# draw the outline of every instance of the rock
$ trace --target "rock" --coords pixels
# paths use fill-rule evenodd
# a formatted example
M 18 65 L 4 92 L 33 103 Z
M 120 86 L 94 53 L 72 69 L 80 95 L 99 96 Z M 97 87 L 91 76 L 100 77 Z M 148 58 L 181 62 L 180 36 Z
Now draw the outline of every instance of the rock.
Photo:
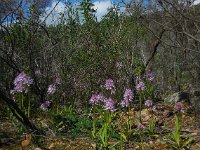
M 173 95 L 171 95 L 164 99 L 165 102 L 172 103 L 176 103 L 181 101 L 182 102 L 189 102 L 189 96 L 190 98 L 189 93 L 185 92 L 178 92 L 174 93 Z
M 194 90 L 196 91 L 193 91 L 191 95 L 190 100 L 193 106 L 198 105 L 196 104 L 200 104 L 200 91 Z
M 194 90 L 192 95 L 196 97 L 200 97 L 200 91 L 195 90 L 195 92 Z
M 190 101 L 195 110 L 196 115 L 199 117 L 200 117 L 200 91 L 196 90 L 192 92 L 191 96 Z

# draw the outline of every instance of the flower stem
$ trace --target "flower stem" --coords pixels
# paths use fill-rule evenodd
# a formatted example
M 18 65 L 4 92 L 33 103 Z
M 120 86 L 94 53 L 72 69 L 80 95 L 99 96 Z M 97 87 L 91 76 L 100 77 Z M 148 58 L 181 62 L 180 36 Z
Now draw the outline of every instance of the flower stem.
M 28 94 L 28 119 L 30 116 L 30 96 Z
M 21 94 L 21 108 L 23 111 L 24 107 L 24 96 L 25 95 Z
M 142 96 L 141 92 L 139 97 L 140 103 L 140 116 L 139 117 L 141 123 L 142 121 L 141 115 L 142 107 Z

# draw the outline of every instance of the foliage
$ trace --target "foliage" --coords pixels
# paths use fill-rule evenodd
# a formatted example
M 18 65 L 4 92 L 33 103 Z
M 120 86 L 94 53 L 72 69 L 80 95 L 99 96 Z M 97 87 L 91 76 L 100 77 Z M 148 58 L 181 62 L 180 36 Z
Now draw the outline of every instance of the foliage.
M 174 131 L 170 134 L 171 142 L 170 140 L 169 144 L 173 149 L 177 150 L 185 148 L 189 148 L 192 142 L 194 142 L 194 139 L 190 137 L 188 137 L 184 139 L 180 136 L 183 136 L 181 135 L 181 131 L 180 118 L 179 119 L 178 115 L 176 115 L 175 126 L 175 131 Z M 185 136 L 187 136 L 186 134 Z

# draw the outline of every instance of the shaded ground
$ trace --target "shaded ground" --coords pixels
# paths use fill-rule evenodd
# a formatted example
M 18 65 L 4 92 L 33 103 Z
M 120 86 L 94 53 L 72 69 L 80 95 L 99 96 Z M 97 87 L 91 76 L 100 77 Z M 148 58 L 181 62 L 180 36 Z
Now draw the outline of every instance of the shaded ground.
M 73 138 L 70 138 L 61 134 L 59 135 L 55 134 L 49 127 L 50 122 L 49 122 L 48 118 L 46 119 L 38 117 L 33 120 L 37 125 L 39 124 L 46 131 L 47 135 L 45 136 L 38 136 L 33 134 L 31 139 L 27 145 L 23 146 L 23 150 L 28 149 L 39 150 L 39 148 L 43 150 L 86 150 L 95 149 L 94 145 L 95 141 L 91 137 L 89 133 L 90 131 L 86 132 L 82 137 L 81 134 Z M 151 114 L 151 109 L 143 109 L 142 114 L 142 122 L 145 128 L 148 128 L 148 123 L 151 118 L 155 118 L 157 126 L 154 135 L 150 137 L 149 136 L 144 138 L 144 150 L 166 150 L 171 149 L 169 146 L 170 140 L 168 135 L 173 131 L 175 127 L 175 117 L 174 106 L 166 105 L 162 104 L 158 104 L 156 113 Z M 19 133 L 17 130 L 18 129 L 17 124 L 19 123 L 11 121 L 6 118 L 1 118 L 0 123 L 0 150 L 21 150 L 22 148 L 23 142 L 26 142 L 25 139 L 26 134 Z M 181 116 L 181 131 L 182 139 L 187 138 L 192 138 L 193 140 L 192 144 L 190 145 L 188 149 L 195 150 L 200 150 L 200 131 L 199 125 L 200 125 L 199 121 L 193 112 L 193 109 L 189 106 L 185 105 L 185 112 Z M 141 150 L 141 142 L 133 142 L 128 143 L 124 144 L 124 149 L 133 150 Z M 123 124 L 127 118 L 127 114 L 123 113 L 117 120 Z M 132 109 L 131 114 L 132 120 L 139 115 L 139 112 Z M 115 139 L 109 142 L 115 142 Z

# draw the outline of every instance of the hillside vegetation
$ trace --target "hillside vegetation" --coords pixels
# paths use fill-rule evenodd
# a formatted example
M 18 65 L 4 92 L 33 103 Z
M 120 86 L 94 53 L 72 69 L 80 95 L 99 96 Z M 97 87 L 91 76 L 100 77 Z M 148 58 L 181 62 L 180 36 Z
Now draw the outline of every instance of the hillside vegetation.
M 198 123 L 200 106 L 200 12 L 199 5 L 194 5 L 194 0 L 153 0 L 148 2 L 140 1 L 120 1 L 108 9 L 107 13 L 99 19 L 96 15 L 97 11 L 94 6 L 94 2 L 90 0 L 83 0 L 75 6 L 73 2 L 54 1 L 55 7 L 50 11 L 46 10 L 53 1 L 37 0 L 24 0 L 20 1 L 12 0 L 0 1 L 0 121 L 0 148 L 11 149 L 44 149 L 142 149 L 199 149 L 199 127 Z M 56 7 L 60 2 L 66 6 L 61 13 L 55 13 Z M 56 21 L 47 22 L 48 18 L 54 16 Z

